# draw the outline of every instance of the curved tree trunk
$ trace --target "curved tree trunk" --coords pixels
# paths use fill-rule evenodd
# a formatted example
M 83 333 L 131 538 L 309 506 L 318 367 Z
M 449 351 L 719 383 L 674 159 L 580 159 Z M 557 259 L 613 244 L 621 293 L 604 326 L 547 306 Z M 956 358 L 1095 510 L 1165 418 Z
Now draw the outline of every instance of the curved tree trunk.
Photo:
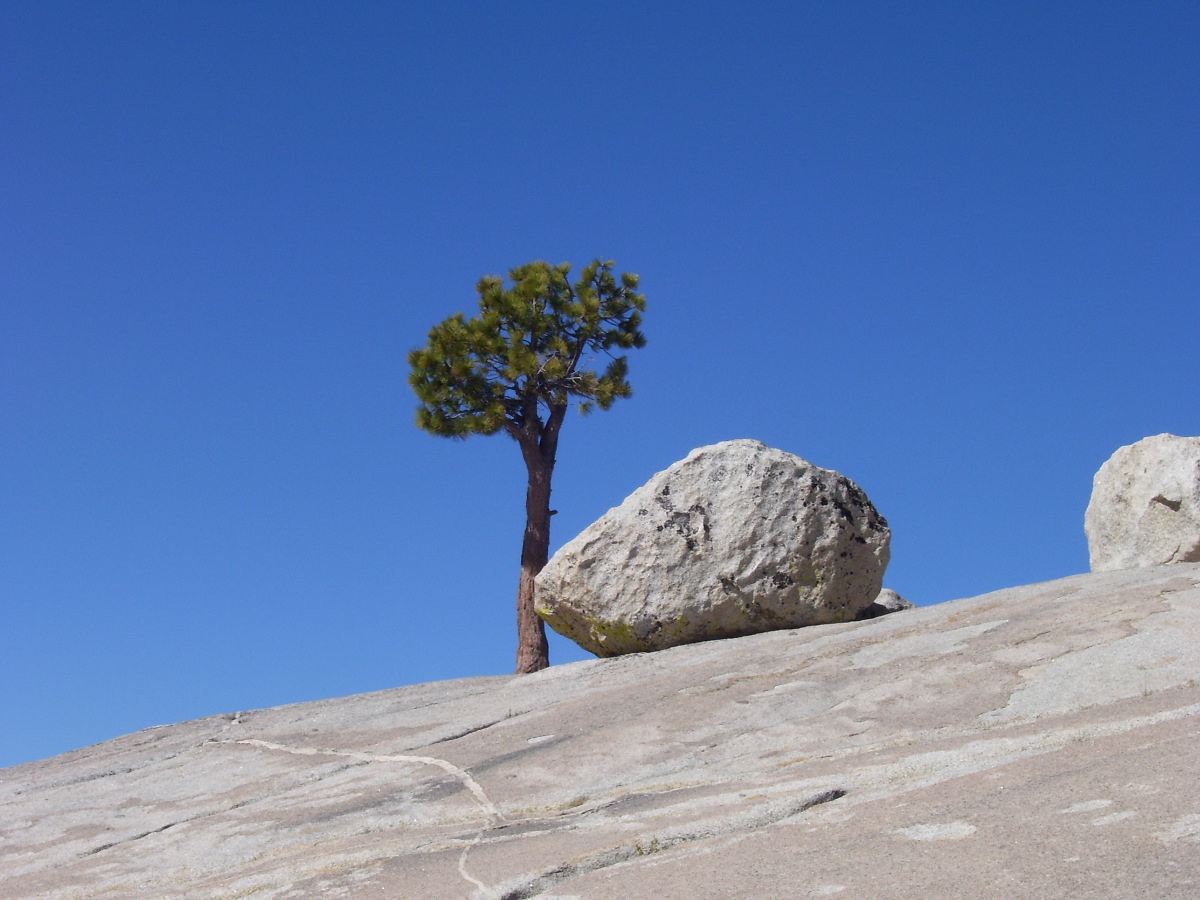
M 547 460 L 540 453 L 526 454 L 529 479 L 526 506 L 527 518 L 522 547 L 521 568 L 517 600 L 518 643 L 516 674 L 526 674 L 549 667 L 549 653 L 544 623 L 535 611 L 535 577 L 547 563 L 550 543 L 550 497 L 554 458 Z

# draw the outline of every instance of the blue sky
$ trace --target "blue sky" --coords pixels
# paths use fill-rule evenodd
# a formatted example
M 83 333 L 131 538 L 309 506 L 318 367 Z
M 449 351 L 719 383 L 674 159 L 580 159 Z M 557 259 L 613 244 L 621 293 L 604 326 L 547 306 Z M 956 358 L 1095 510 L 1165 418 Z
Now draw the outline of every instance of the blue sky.
M 598 255 L 642 276 L 648 345 L 630 356 L 634 399 L 565 425 L 555 482 L 556 547 L 696 445 L 752 436 L 856 479 L 893 525 L 893 560 L 884 583 L 922 605 L 1087 571 L 1082 519 L 1095 470 L 1117 447 L 1154 433 L 1200 434 L 1200 224 L 1200 6 L 1190 2 L 842 2 L 813 3 L 4 3 L 0 20 L 0 767 L 55 754 L 154 724 L 431 680 L 512 671 L 524 473 L 516 446 L 504 436 L 448 442 L 417 431 L 404 356 L 447 314 L 475 310 L 475 281 L 536 258 L 583 264 Z M 569 642 L 553 641 L 555 663 L 586 656 Z

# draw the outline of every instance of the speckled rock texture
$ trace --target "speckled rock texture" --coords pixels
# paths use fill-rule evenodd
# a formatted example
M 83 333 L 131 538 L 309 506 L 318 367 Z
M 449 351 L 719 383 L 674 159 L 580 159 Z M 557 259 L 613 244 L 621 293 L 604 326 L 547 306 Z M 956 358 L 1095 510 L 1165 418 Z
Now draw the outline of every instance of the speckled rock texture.
M 735 440 L 700 448 L 653 478 L 557 552 L 537 578 L 536 611 L 554 629 L 600 657 L 664 649 L 680 644 L 853 619 L 876 600 L 889 557 L 890 529 L 863 491 L 845 476 L 754 440 Z
M 802 900 L 807 897 L 846 900 L 1195 900 L 1200 887 L 1200 563 L 1075 576 L 860 621 L 781 631 L 552 667 L 533 675 L 471 678 L 221 716 L 147 730 L 50 759 L 0 770 L 0 900 Z M 29 721 L 4 721 L 4 728 L 34 728 Z
M 1092 495 L 1084 517 L 1092 571 L 1108 571 L 1176 563 L 1200 561 L 1200 438 L 1162 434 L 1119 448 L 1095 475 Z

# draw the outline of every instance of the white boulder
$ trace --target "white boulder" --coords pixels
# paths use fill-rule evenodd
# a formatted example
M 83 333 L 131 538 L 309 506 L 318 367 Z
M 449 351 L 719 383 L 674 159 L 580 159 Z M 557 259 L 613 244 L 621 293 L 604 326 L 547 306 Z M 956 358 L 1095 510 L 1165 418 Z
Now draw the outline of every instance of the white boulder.
M 885 588 L 879 594 L 873 603 L 859 613 L 856 618 L 862 620 L 874 618 L 892 613 L 916 608 L 917 607 L 894 590 Z
M 858 485 L 841 475 L 754 440 L 735 440 L 701 448 L 653 478 L 557 552 L 537 578 L 536 612 L 554 629 L 600 657 L 662 649 L 680 644 L 815 624 L 853 620 L 877 599 L 889 557 L 890 529 Z
M 1095 475 L 1092 496 L 1084 516 L 1092 571 L 1108 571 L 1166 564 L 1200 561 L 1200 438 L 1160 434 L 1118 449 Z

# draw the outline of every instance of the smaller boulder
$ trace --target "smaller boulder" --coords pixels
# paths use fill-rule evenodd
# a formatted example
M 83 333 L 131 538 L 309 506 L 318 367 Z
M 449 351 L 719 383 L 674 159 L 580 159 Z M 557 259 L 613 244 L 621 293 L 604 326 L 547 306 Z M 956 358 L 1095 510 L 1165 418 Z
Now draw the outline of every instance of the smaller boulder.
M 895 612 L 916 608 L 916 606 L 893 590 L 884 588 L 873 603 L 860 612 L 857 616 L 857 620 L 863 620 L 870 619 Z
M 1161 434 L 1118 449 L 1095 475 L 1091 498 L 1084 516 L 1092 571 L 1106 571 L 1200 561 L 1200 438 Z

